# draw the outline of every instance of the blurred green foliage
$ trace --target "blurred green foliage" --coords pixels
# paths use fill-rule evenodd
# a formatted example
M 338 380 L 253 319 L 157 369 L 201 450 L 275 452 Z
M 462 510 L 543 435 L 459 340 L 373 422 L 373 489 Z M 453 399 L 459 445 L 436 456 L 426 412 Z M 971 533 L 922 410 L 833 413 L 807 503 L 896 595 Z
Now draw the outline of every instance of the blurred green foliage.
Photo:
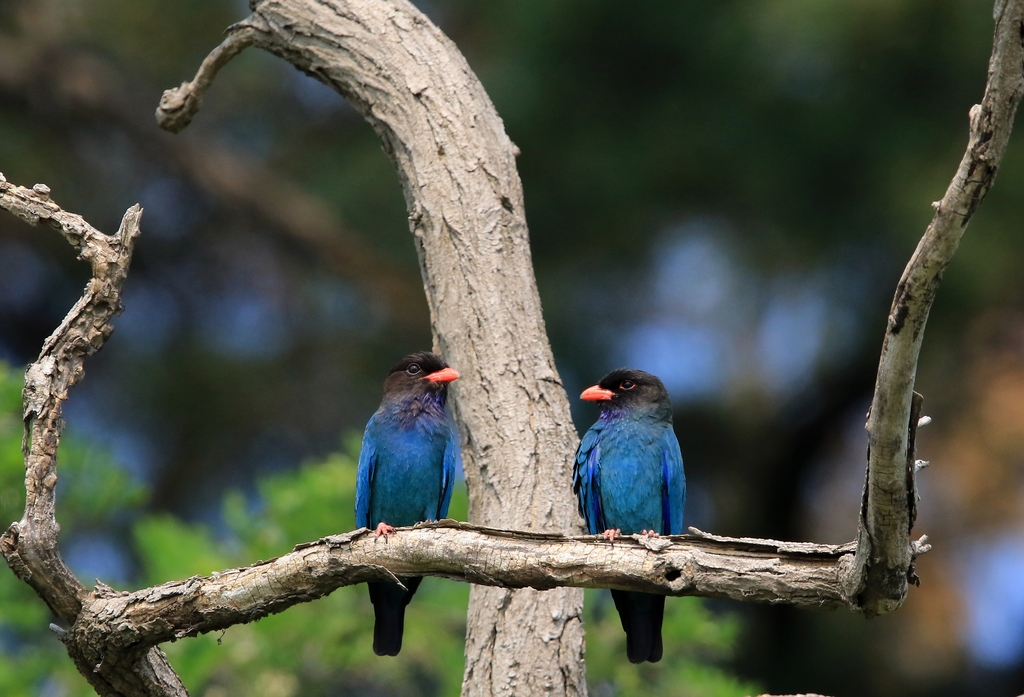
M 408 610 L 403 651 L 397 659 L 378 658 L 371 653 L 373 613 L 362 586 L 342 588 L 325 598 L 249 624 L 162 647 L 192 693 L 206 697 L 281 697 L 359 694 L 416 695 L 458 695 L 461 683 L 468 585 L 427 578 Z M 353 528 L 357 438 L 350 439 L 342 452 L 292 472 L 261 478 L 254 498 L 234 490 L 224 498 L 222 527 L 186 523 L 168 514 L 139 515 L 147 493 L 121 470 L 110 453 L 66 434 L 60 452 L 59 517 L 65 537 L 129 516 L 138 565 L 134 586 L 149 585 L 247 564 L 282 554 L 298 543 Z M 730 655 L 739 628 L 735 618 L 712 616 L 701 600 L 673 599 L 667 605 L 664 630 L 666 657 L 657 665 L 632 666 L 625 660 L 625 638 L 606 591 L 587 591 L 588 678 L 596 694 L 730 697 L 750 694 L 754 690 L 715 666 Z M 50 622 L 44 603 L 7 571 L 0 573 L 0 694 L 8 697 L 58 694 L 73 697 L 93 694 L 46 625 Z M 19 374 L 0 362 L 0 510 L 7 521 L 20 517 L 23 501 Z M 453 494 L 451 517 L 465 519 L 467 503 L 463 486 Z
M 757 686 L 743 681 L 718 667 L 723 660 L 731 657 L 741 627 L 734 616 L 710 614 L 704 601 L 696 598 L 670 598 L 666 603 L 663 631 L 665 654 L 660 663 L 632 665 L 625 658 L 626 648 L 625 635 L 608 591 L 587 590 L 584 611 L 587 645 L 587 667 L 588 685 L 594 695 L 620 695 L 624 697 L 646 697 L 652 695 L 663 697 L 721 697 L 760 694 Z

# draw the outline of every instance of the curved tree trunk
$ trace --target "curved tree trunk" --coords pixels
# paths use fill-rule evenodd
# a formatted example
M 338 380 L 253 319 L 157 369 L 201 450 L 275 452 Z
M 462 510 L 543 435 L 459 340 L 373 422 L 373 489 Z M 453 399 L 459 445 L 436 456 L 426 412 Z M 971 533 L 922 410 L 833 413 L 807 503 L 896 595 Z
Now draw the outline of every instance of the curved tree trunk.
M 155 644 L 271 614 L 344 585 L 420 564 L 425 572 L 504 587 L 472 590 L 463 694 L 585 694 L 580 591 L 562 588 L 542 592 L 510 590 L 528 584 L 547 589 L 560 583 L 619 588 L 652 587 L 666 592 L 858 609 L 871 616 L 900 606 L 913 575 L 913 558 L 931 546 L 910 540 L 916 502 L 914 441 L 919 405 L 911 390 L 928 309 L 968 221 L 994 180 L 1024 88 L 1024 0 L 997 1 L 996 32 L 985 98 L 971 110 L 971 138 L 963 161 L 899 285 L 883 348 L 869 428 L 871 449 L 859 542 L 839 547 L 713 537 L 653 541 L 637 536 L 635 546 L 610 548 L 592 539 L 486 529 L 447 522 L 407 533 L 388 555 L 358 549 L 363 530 L 299 546 L 294 553 L 263 564 L 255 581 L 251 567 L 122 594 L 100 584 L 90 593 L 59 562 L 52 499 L 61 408 L 69 387 L 82 376 L 82 360 L 102 346 L 118 304 L 140 210 L 129 209 L 118 238 L 108 238 L 49 201 L 49 189 L 40 183 L 30 190 L 0 181 L 0 206 L 31 223 L 56 226 L 94 268 L 84 295 L 45 344 L 40 359 L 28 370 L 26 393 L 26 516 L 0 536 L 0 552 L 17 575 L 30 584 L 70 628 L 53 625 L 79 669 L 101 695 L 113 697 L 185 697 L 186 692 Z M 569 487 L 571 460 L 576 438 L 546 337 L 530 258 L 521 186 L 514 164 L 514 149 L 489 99 L 456 47 L 405 0 L 264 0 L 203 63 L 195 80 L 165 94 L 157 114 L 163 126 L 175 131 L 186 125 L 218 69 L 248 45 L 258 45 L 293 63 L 345 95 L 374 127 L 401 175 L 438 348 L 464 373 L 453 399 L 462 430 L 472 521 L 488 526 L 570 534 L 579 528 Z M 84 325 L 92 338 L 78 342 Z M 237 604 L 240 588 L 249 602 Z
M 572 457 L 577 441 L 566 395 L 557 372 L 546 333 L 531 258 L 521 182 L 515 164 L 516 150 L 485 90 L 454 43 L 405 0 L 338 0 L 318 3 L 307 0 L 268 0 L 253 4 L 254 15 L 239 28 L 252 34 L 253 43 L 287 60 L 344 95 L 374 128 L 399 171 L 420 263 L 437 349 L 464 375 L 453 388 L 454 408 L 460 425 L 470 505 L 469 518 L 473 523 L 517 529 L 569 533 L 580 530 L 570 486 Z M 563 588 L 542 592 L 473 586 L 470 598 L 463 695 L 533 694 L 582 695 L 586 692 L 583 662 L 582 590 Z

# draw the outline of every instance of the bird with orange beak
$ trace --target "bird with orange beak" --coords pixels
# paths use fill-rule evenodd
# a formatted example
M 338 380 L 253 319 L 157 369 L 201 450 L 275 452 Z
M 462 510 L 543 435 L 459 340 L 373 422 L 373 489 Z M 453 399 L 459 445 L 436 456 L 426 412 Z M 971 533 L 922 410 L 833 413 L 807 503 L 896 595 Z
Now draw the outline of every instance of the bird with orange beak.
M 408 355 L 392 367 L 385 382 L 382 403 L 366 425 L 357 470 L 356 505 L 356 525 L 376 530 L 377 537 L 393 535 L 395 526 L 409 526 L 423 521 L 440 519 L 447 515 L 455 476 L 460 460 L 457 433 L 445 409 L 449 384 L 459 378 L 459 374 L 435 353 L 422 352 Z M 368 587 L 375 614 L 373 649 L 377 655 L 398 655 L 402 645 L 405 609 L 422 581 L 421 576 L 401 579 L 405 589 L 392 582 L 369 582 Z
M 580 399 L 596 402 L 600 416 L 583 438 L 576 454 L 573 483 L 580 510 L 590 533 L 603 535 L 612 542 L 617 535 L 638 533 L 650 536 L 682 533 L 685 481 L 681 451 L 672 426 L 672 410 L 667 391 L 658 377 L 639 370 L 619 369 L 608 374 L 598 384 L 586 389 Z M 632 663 L 660 661 L 663 651 L 661 631 L 666 596 L 643 593 L 611 590 L 612 596 L 627 638 L 627 657 Z

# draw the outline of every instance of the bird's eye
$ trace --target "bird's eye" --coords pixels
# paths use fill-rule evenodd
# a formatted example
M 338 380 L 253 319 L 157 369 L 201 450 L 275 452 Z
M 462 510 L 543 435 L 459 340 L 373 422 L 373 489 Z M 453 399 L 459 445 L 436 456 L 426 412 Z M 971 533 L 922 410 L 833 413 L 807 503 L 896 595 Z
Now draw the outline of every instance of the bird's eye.
M 410 375 L 418 375 L 422 370 L 418 364 L 414 363 L 407 368 L 406 372 Z
M 621 390 L 632 390 L 635 386 L 635 382 L 628 380 L 624 380 L 620 385 Z

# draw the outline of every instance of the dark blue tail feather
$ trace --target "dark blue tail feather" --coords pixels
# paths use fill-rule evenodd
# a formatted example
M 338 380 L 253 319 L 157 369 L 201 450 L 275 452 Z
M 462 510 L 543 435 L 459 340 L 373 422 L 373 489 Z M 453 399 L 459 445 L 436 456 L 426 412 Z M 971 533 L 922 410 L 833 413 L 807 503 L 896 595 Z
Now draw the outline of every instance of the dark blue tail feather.
M 405 609 L 421 583 L 423 577 L 399 577 L 408 590 L 404 590 L 393 582 L 368 582 L 367 584 L 375 616 L 373 647 L 375 654 L 382 656 L 395 656 L 400 652 L 403 638 Z
M 665 597 L 661 595 L 612 590 L 611 593 L 627 639 L 627 656 L 631 663 L 658 662 L 663 655 L 662 631 Z

